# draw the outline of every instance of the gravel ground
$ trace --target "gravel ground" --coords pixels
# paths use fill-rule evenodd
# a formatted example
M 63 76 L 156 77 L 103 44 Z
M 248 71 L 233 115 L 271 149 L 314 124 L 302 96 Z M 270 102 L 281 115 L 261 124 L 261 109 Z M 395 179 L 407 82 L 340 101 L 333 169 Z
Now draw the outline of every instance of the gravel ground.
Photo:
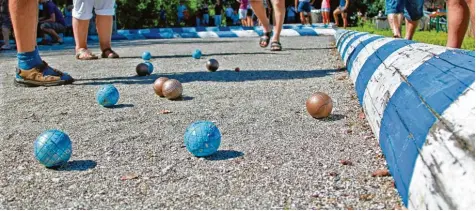
M 50 50 L 43 48 L 42 55 L 51 65 L 70 73 L 78 80 L 74 85 L 45 88 L 17 88 L 13 84 L 15 60 L 14 52 L 0 54 L 2 122 L 0 156 L 0 209 L 393 209 L 401 205 L 391 177 L 370 177 L 373 171 L 385 168 L 385 161 L 366 121 L 360 116 L 361 110 L 351 83 L 345 78 L 345 73 L 332 45 L 333 37 L 286 37 L 281 40 L 286 51 L 275 53 L 259 48 L 257 38 L 219 39 L 154 40 L 114 42 L 115 49 L 123 58 L 116 60 L 76 61 L 72 54 L 72 45 Z M 73 141 L 73 153 L 70 163 L 61 170 L 44 169 L 32 156 L 33 142 L 40 133 L 49 128 L 63 129 Z M 222 134 L 221 150 L 209 158 L 195 158 L 183 147 L 183 135 L 187 126 L 195 120 L 215 121 Z M 333 116 L 324 120 L 317 120 L 307 115 L 305 100 L 315 91 L 327 92 L 334 101 Z M 182 81 L 185 97 L 180 101 L 170 101 L 155 95 L 151 83 L 162 75 Z M 112 83 L 116 86 L 121 94 L 118 107 L 112 109 L 102 108 L 95 102 L 95 94 L 100 85 Z M 149 77 L 135 77 L 135 68 L 143 51 L 151 51 L 156 72 Z M 205 61 L 215 57 L 220 63 L 219 72 L 205 72 Z M 191 59 L 191 52 L 198 47 L 205 55 L 199 60 Z M 340 160 L 350 160 L 352 165 L 342 165 Z M 128 180 L 119 178 L 134 175 L 138 178 Z M 235 67 L 240 67 L 240 72 L 233 72 Z M 173 113 L 160 114 L 165 109 Z

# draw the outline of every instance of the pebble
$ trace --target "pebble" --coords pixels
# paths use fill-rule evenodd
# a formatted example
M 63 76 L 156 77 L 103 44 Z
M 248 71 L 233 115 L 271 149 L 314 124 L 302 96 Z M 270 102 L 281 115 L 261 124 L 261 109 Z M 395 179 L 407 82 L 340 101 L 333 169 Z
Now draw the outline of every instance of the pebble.
M 56 183 L 58 183 L 60 180 L 60 178 L 52 178 L 51 180 Z

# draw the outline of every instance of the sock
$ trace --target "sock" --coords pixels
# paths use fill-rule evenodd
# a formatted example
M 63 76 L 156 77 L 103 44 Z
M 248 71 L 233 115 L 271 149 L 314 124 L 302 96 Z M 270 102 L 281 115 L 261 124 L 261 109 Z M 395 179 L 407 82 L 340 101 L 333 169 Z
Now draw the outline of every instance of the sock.
M 42 63 L 42 60 L 40 56 L 38 51 L 38 47 L 35 47 L 35 50 L 31 52 L 27 52 L 17 53 L 18 64 L 18 68 L 22 70 L 28 70 L 33 68 L 38 65 Z

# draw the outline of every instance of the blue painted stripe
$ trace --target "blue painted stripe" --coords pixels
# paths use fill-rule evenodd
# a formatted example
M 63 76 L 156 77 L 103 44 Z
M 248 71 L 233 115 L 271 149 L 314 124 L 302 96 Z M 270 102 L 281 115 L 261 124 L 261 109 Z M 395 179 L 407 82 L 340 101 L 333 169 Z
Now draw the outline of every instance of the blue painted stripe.
M 199 38 L 201 37 L 197 34 L 199 33 L 193 32 L 181 32 L 183 33 L 179 33 L 179 36 L 183 38 Z
M 405 205 L 408 206 L 408 193 L 416 159 L 418 155 L 418 149 L 420 149 L 425 141 L 428 132 L 436 120 L 434 116 L 423 103 L 416 92 L 406 83 L 402 83 L 392 96 L 389 101 L 385 109 L 382 119 L 380 129 L 380 137 L 379 142 L 386 159 L 390 171 L 394 178 L 395 184 L 397 189 L 400 194 Z
M 347 39 L 349 37 L 354 34 L 359 33 L 355 31 L 351 31 L 350 33 L 347 33 L 343 35 L 338 44 L 337 48 L 340 53 L 341 47 L 342 49 L 343 44 Z
M 359 44 L 349 56 L 348 58 L 347 67 L 348 72 L 351 73 L 352 70 L 351 69 L 355 60 L 361 51 L 370 43 L 378 39 L 381 39 L 385 37 L 383 36 L 374 36 L 360 43 Z
M 147 39 L 162 39 L 165 37 L 161 36 L 161 34 L 159 33 L 149 33 L 145 34 L 141 34 Z
M 397 50 L 403 47 L 411 44 L 416 42 L 408 40 L 404 40 L 398 39 L 400 40 L 394 40 L 389 42 L 382 46 L 373 53 L 365 62 L 360 71 L 356 81 L 355 87 L 358 97 L 360 104 L 362 104 L 363 100 L 364 93 L 368 83 L 371 77 L 376 70 L 390 54 L 394 53 Z
M 440 115 L 475 81 L 475 73 L 474 68 L 475 62 L 475 58 L 468 55 L 460 55 L 456 56 L 452 51 L 446 51 L 438 56 L 438 58 L 432 58 L 413 72 L 408 78 L 409 83 L 414 87 L 424 100 L 433 109 Z
M 316 31 L 310 28 L 303 28 L 301 29 L 293 29 L 296 31 L 301 35 L 299 36 L 315 36 L 317 35 Z
M 218 32 L 214 32 L 220 37 L 222 37 L 231 38 L 238 37 L 238 35 L 233 32 L 229 31 L 216 31 Z
M 345 46 L 343 52 L 342 50 L 341 58 L 344 58 L 344 56 L 349 48 L 353 42 L 354 42 L 359 38 L 363 36 L 369 34 L 367 33 L 362 33 L 364 34 L 359 34 L 355 36 L 351 39 L 349 41 L 347 45 Z

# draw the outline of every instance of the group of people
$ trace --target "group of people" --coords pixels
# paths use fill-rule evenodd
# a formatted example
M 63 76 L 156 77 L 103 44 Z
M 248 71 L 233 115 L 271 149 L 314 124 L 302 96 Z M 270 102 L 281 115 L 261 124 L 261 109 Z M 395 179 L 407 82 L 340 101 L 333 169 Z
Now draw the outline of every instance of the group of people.
M 0 24 L 3 34 L 7 31 L 3 29 L 13 26 L 17 48 L 17 57 L 18 65 L 15 80 L 16 84 L 28 86 L 44 86 L 69 84 L 74 81 L 73 77 L 49 66 L 46 62 L 42 60 L 39 54 L 36 39 L 38 26 L 42 32 L 51 35 L 54 42 L 62 42 L 61 38 L 56 33 L 62 30 L 64 21 L 60 12 L 51 1 L 47 0 L 34 1 L 30 0 L 0 0 Z M 72 17 L 72 22 L 76 47 L 76 59 L 83 60 L 99 59 L 87 48 L 87 41 L 89 21 L 93 15 L 93 8 L 95 11 L 101 54 L 101 58 L 119 58 L 118 54 L 111 49 L 111 42 L 113 18 L 115 11 L 115 0 L 73 0 Z M 263 35 L 259 40 L 259 46 L 265 48 L 271 44 L 271 51 L 280 51 L 282 47 L 280 41 L 280 36 L 285 17 L 285 0 L 271 0 L 267 10 L 262 0 L 236 0 L 240 3 L 239 12 L 241 17 L 248 15 L 248 4 L 263 27 Z M 422 15 L 422 6 L 423 0 L 387 0 L 386 12 L 389 17 L 395 37 L 401 37 L 399 25 L 403 15 L 407 20 L 407 31 L 406 38 L 411 40 L 419 19 Z M 474 0 L 448 0 L 449 15 L 448 38 L 448 47 L 460 48 L 470 17 L 474 25 Z M 340 6 L 333 15 L 345 13 L 348 7 L 349 0 L 340 0 Z M 297 7 L 298 11 L 305 12 L 309 11 L 308 0 L 299 0 Z M 39 3 L 44 6 L 40 9 L 46 11 L 47 16 L 38 19 Z M 220 7 L 221 3 L 217 0 L 216 6 Z M 270 4 L 273 9 L 271 15 L 269 8 Z M 274 24 L 270 24 L 270 19 L 274 19 Z M 328 1 L 322 3 L 327 5 Z M 268 17 L 273 14 L 273 18 Z M 221 22 L 218 18 L 216 22 Z M 328 13 L 326 18 L 328 22 Z

